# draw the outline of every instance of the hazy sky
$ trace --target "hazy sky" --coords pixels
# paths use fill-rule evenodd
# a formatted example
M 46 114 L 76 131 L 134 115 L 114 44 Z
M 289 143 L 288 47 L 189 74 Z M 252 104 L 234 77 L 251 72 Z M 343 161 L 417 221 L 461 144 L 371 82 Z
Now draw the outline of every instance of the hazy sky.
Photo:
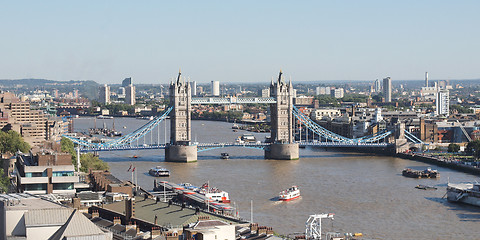
M 167 83 L 181 68 L 184 75 L 199 82 L 218 80 L 225 82 L 267 82 L 281 70 L 294 81 L 339 80 L 368 80 L 390 76 L 394 80 L 422 79 L 427 70 L 431 79 L 467 79 L 480 77 L 480 1 L 357 1 L 277 1 L 163 1 L 56 1 L 3 1 L 0 5 L 0 79 L 41 78 L 56 80 L 94 80 L 100 83 L 120 83 L 126 77 L 132 77 L 133 83 Z

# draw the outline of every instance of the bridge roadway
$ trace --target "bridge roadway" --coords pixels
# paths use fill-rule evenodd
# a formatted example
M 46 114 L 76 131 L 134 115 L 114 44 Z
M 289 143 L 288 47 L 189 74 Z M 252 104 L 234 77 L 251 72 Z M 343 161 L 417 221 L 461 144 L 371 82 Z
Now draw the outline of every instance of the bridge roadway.
M 243 104 L 256 103 L 269 104 L 276 103 L 276 99 L 272 97 L 248 97 L 244 98 L 230 97 L 212 97 L 210 98 L 192 98 L 191 103 L 192 104 Z
M 331 142 L 296 142 L 301 146 L 323 147 L 354 148 L 383 148 L 393 146 L 393 144 L 385 143 L 353 143 Z M 200 143 L 196 144 L 198 152 L 220 148 L 231 147 L 240 147 L 253 148 L 257 149 L 264 150 L 269 147 L 269 143 L 236 143 Z M 161 149 L 165 149 L 166 144 L 152 145 L 145 144 L 144 145 L 134 146 L 129 145 L 127 146 L 115 147 L 85 148 L 80 148 L 81 153 L 82 152 L 114 151 L 133 150 L 142 150 Z

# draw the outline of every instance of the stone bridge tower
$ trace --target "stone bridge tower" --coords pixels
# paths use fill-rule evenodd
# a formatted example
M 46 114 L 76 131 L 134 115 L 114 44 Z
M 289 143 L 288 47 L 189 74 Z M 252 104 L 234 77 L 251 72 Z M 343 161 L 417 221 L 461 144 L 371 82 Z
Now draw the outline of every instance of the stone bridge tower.
M 197 161 L 197 145 L 190 145 L 191 137 L 191 94 L 190 83 L 185 81 L 185 78 L 182 78 L 180 70 L 177 79 L 170 84 L 169 92 L 170 98 L 170 106 L 173 108 L 170 114 L 170 144 L 166 146 L 165 153 L 165 157 L 166 161 L 187 162 Z
M 271 123 L 271 140 L 272 142 L 269 149 L 265 151 L 265 158 L 270 159 L 288 160 L 299 159 L 299 149 L 298 144 L 294 143 L 293 128 L 294 123 L 293 112 L 293 102 L 294 90 L 291 81 L 286 83 L 282 75 L 282 71 L 280 71 L 279 76 L 276 82 L 272 81 L 270 87 L 270 96 L 276 99 L 276 103 L 270 105 Z

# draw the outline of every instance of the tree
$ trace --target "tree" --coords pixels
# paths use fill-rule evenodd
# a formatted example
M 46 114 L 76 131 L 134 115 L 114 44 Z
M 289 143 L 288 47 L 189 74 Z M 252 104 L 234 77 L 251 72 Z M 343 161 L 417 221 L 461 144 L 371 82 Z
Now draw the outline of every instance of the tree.
M 103 161 L 96 156 L 92 153 L 86 153 L 88 154 L 83 154 L 80 156 L 81 166 L 80 171 L 84 172 L 88 172 L 90 170 L 88 169 L 97 170 L 108 170 L 109 168 L 108 164 Z
M 76 169 L 77 157 L 77 154 L 74 147 L 74 144 L 70 139 L 63 137 L 60 142 L 61 146 L 61 151 L 64 152 L 71 154 L 72 162 Z M 75 170 L 79 171 L 78 170 L 78 169 Z
M 460 150 L 460 146 L 458 144 L 450 143 L 448 146 L 448 152 L 453 152 L 455 153 L 459 151 Z
M 475 157 L 475 158 L 479 158 L 480 156 L 480 140 L 476 140 L 468 143 L 466 147 L 466 153 L 471 155 Z
M 9 176 L 4 176 L 4 171 L 1 167 L 0 169 L 0 192 L 2 193 L 6 193 L 9 189 L 10 181 Z
M 3 153 L 8 153 L 13 154 L 18 151 L 25 152 L 23 153 L 29 152 L 30 148 L 29 144 L 24 141 L 20 134 L 15 131 L 11 130 L 7 131 L 0 131 L 0 152 Z

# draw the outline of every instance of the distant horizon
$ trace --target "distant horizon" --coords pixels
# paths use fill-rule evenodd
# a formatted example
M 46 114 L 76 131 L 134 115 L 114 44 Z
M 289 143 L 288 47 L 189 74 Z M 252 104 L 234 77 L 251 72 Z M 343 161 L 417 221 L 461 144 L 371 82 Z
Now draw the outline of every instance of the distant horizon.
M 357 82 L 372 82 L 376 79 L 370 80 L 323 80 L 301 81 L 296 81 L 292 79 L 292 84 L 309 83 L 307 84 L 324 83 L 341 84 L 340 81 L 344 83 Z M 86 80 L 57 80 L 41 78 L 21 78 L 19 79 L 0 79 L 0 81 L 11 81 L 34 80 L 42 80 L 58 82 L 68 82 L 72 81 L 77 82 L 83 82 L 92 81 L 98 84 L 106 84 L 102 83 L 90 79 Z M 263 84 L 270 84 L 271 79 L 264 82 L 226 82 L 219 80 L 213 80 L 218 81 L 222 84 L 244 84 L 248 85 Z M 466 79 L 430 79 L 429 77 L 429 81 L 442 81 L 446 80 L 451 81 L 480 81 L 480 78 Z M 132 79 L 132 83 L 135 85 L 160 85 L 168 84 L 171 82 L 161 83 L 135 83 L 133 76 Z M 392 82 L 412 82 L 417 81 L 424 82 L 424 79 L 418 79 L 398 80 L 392 79 Z M 122 85 L 122 80 L 117 83 L 106 83 L 109 85 Z M 204 82 L 200 82 L 196 81 L 197 84 L 210 84 L 212 81 Z M 190 80 L 191 83 L 196 80 Z

